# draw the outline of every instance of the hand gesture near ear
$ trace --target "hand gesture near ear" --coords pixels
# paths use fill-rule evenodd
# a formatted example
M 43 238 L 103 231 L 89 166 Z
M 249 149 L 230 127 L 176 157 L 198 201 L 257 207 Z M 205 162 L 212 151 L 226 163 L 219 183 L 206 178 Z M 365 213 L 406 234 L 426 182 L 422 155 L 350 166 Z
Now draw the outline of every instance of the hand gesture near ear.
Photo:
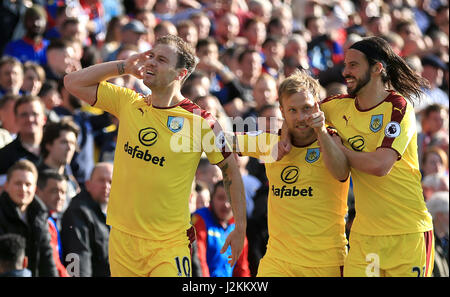
M 127 74 L 132 75 L 139 79 L 142 79 L 144 75 L 144 65 L 145 63 L 149 58 L 150 51 L 146 51 L 146 52 L 135 54 L 129 57 L 117 66 L 119 75 L 122 75 Z

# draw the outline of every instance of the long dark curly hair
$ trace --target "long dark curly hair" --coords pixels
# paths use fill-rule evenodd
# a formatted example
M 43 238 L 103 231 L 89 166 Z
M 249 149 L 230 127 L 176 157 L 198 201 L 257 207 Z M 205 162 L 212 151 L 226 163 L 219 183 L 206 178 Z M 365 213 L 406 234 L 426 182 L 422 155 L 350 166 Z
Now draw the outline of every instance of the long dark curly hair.
M 379 62 L 383 64 L 384 70 L 381 77 L 383 82 L 395 90 L 411 102 L 414 103 L 413 100 L 419 100 L 423 92 L 423 88 L 430 88 L 430 84 L 426 79 L 415 73 L 401 57 L 394 52 L 388 42 L 382 38 L 378 37 L 368 37 L 353 44 L 350 48 L 358 50 L 365 54 L 369 64 L 371 66 Z

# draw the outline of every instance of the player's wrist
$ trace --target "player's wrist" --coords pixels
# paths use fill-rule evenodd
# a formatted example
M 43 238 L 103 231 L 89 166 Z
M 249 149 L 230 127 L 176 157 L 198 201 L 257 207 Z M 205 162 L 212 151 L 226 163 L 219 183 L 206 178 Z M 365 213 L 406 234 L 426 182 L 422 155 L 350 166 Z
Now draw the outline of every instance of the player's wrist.
M 118 61 L 118 63 L 116 65 L 117 69 L 117 72 L 119 76 L 124 75 L 126 74 L 125 61 Z
M 328 132 L 325 126 L 323 125 L 320 127 L 314 128 L 315 131 L 318 136 L 320 137 L 324 136 L 328 134 Z

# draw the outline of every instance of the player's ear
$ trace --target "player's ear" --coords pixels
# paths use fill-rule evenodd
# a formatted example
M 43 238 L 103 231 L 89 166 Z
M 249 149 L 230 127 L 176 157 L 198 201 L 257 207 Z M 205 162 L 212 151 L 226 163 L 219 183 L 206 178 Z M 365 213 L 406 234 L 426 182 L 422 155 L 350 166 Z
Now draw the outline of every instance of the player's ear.
M 281 102 L 279 102 L 279 108 L 282 114 L 283 118 L 285 118 L 284 109 Z
M 373 67 L 373 72 L 380 74 L 381 74 L 384 68 L 383 64 L 381 62 L 377 62 Z

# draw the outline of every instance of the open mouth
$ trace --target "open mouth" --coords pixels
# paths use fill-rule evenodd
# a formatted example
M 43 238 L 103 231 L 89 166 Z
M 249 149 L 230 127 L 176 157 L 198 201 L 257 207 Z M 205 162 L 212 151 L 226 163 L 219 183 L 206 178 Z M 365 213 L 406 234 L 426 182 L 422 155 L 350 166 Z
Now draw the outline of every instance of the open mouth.
M 309 128 L 309 126 L 307 125 L 296 125 L 295 128 L 300 131 L 303 131 Z
M 356 82 L 357 81 L 353 78 L 346 78 L 345 81 L 347 85 L 347 86 L 354 85 Z

